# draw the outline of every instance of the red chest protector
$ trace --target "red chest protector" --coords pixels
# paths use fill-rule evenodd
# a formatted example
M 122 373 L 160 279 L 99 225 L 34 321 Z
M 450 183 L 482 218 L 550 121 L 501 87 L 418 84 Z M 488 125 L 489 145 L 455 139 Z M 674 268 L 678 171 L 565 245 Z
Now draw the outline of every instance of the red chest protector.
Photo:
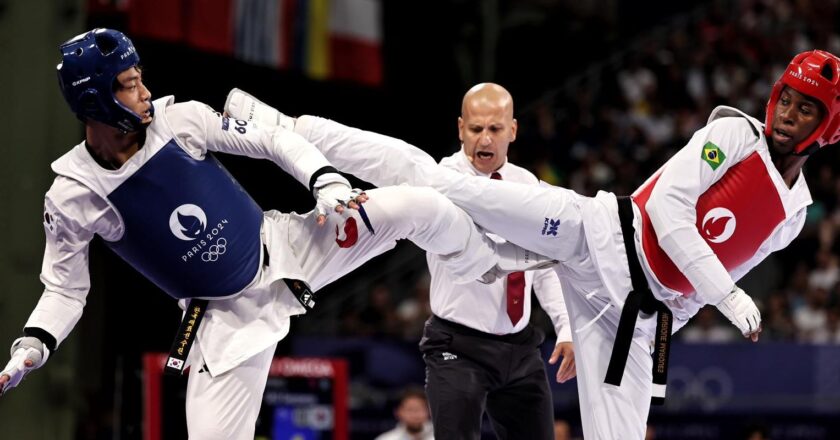
M 744 160 L 730 168 L 723 177 L 699 197 L 696 209 L 697 229 L 726 269 L 730 272 L 754 256 L 762 244 L 786 217 L 781 199 L 764 163 L 758 153 L 754 152 Z M 694 288 L 659 245 L 657 235 L 644 208 L 658 180 L 658 176 L 641 189 L 633 199 L 640 209 L 642 224 L 641 243 L 649 265 L 657 279 L 666 287 L 687 296 L 694 292 Z

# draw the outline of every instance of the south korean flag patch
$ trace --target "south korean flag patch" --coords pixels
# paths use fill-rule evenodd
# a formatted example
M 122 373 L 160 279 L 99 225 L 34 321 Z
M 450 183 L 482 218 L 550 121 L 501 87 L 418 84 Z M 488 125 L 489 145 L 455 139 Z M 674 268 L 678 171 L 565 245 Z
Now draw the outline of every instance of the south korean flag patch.
M 182 370 L 184 365 L 184 361 L 173 357 L 169 357 L 166 365 L 167 367 L 172 368 L 179 370 Z

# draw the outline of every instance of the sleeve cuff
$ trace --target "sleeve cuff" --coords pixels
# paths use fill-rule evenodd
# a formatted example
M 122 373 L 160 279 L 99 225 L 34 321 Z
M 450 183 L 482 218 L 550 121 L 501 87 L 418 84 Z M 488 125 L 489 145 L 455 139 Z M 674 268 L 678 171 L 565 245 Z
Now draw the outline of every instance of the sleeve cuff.
M 324 166 L 314 172 L 310 178 L 309 183 L 309 189 L 312 193 L 316 187 L 323 186 L 323 182 L 321 185 L 318 185 L 318 178 L 324 175 L 332 173 L 340 175 L 338 171 L 334 167 L 330 166 Z M 336 179 L 332 179 L 332 181 L 337 181 Z
M 557 333 L 557 339 L 556 343 L 558 344 L 562 342 L 572 342 L 572 338 L 571 329 L 569 325 L 564 325 Z
M 56 338 L 44 329 L 36 327 L 24 327 L 24 335 L 37 338 L 49 349 L 51 353 L 55 353 L 57 343 Z

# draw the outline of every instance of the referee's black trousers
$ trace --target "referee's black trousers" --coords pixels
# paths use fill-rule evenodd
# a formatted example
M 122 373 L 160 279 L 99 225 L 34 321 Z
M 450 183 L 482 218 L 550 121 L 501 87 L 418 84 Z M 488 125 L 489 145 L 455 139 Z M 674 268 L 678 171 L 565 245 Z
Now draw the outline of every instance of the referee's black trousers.
M 498 336 L 485 333 L 433 316 L 426 323 L 420 346 L 426 366 L 426 391 L 432 415 L 435 440 L 476 440 L 480 439 L 482 415 L 486 410 L 498 439 L 553 440 L 553 407 L 549 384 L 539 348 L 544 339 L 543 332 L 529 325 L 520 333 Z

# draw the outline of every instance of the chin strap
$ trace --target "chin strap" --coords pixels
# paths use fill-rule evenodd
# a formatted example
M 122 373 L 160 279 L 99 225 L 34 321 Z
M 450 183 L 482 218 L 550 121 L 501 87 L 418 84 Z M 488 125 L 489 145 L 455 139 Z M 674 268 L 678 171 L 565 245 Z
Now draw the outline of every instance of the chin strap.
M 811 145 L 801 151 L 797 153 L 792 153 L 793 155 L 801 157 L 807 157 L 819 150 L 820 148 L 819 144 L 817 142 L 813 142 Z

